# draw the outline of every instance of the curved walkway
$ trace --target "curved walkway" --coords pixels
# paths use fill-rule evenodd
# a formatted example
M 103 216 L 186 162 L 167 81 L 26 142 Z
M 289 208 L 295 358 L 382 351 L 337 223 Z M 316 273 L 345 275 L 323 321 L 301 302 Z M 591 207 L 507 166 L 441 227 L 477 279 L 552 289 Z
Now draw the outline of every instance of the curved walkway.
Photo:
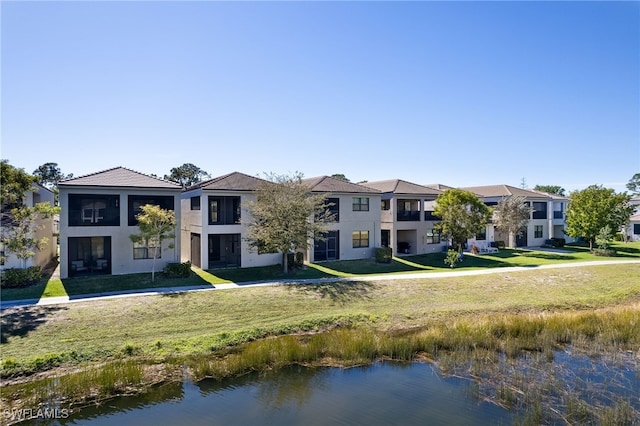
M 602 261 L 574 262 L 568 263 L 482 269 L 465 271 L 457 270 L 442 272 L 414 272 L 403 274 L 364 275 L 355 277 L 335 277 L 312 279 L 301 279 L 231 283 L 185 287 L 171 287 L 100 293 L 72 296 L 50 297 L 37 299 L 19 300 L 0 302 L 0 310 L 14 307 L 35 306 L 40 306 L 123 298 L 127 297 L 144 296 L 190 292 L 222 290 L 266 286 L 298 284 L 313 284 L 352 281 L 383 281 L 417 279 L 426 279 L 480 275 L 547 269 L 554 269 L 617 264 L 640 264 L 640 260 L 604 260 Z

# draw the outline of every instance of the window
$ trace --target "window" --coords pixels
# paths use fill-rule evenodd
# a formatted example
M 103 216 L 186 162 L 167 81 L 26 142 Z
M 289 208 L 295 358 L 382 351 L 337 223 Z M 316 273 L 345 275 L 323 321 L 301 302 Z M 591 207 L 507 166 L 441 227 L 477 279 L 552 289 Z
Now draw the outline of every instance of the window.
M 541 225 L 535 225 L 534 228 L 534 238 L 542 238 L 543 236 L 543 226 Z
M 367 197 L 353 197 L 353 211 L 369 211 L 369 198 Z
M 201 208 L 200 198 L 199 196 L 195 196 L 190 198 L 190 209 L 193 210 L 200 210 Z
M 435 229 L 434 229 L 427 231 L 426 238 L 427 245 L 428 244 L 439 244 L 441 240 L 441 238 L 440 233 Z
M 381 210 L 390 210 L 390 200 L 386 199 L 388 200 L 382 200 L 381 203 Z
M 156 259 L 161 258 L 161 247 L 158 246 L 157 242 L 151 240 L 147 240 L 142 242 L 133 242 L 133 259 L 152 259 L 155 253 Z
M 486 240 L 486 229 L 484 229 L 484 230 L 476 234 L 476 238 L 474 239 L 481 241 Z
M 634 229 L 634 235 L 640 235 L 640 224 L 634 224 L 633 231 Z
M 158 206 L 166 210 L 174 211 L 174 196 L 143 195 L 128 195 L 128 226 L 137 226 L 138 222 L 136 216 L 142 212 L 142 206 L 150 204 Z
M 329 211 L 333 216 L 335 222 L 339 222 L 339 210 L 340 202 L 339 198 L 327 198 L 325 204 L 325 209 Z
M 241 201 L 240 197 L 208 197 L 209 209 L 209 225 L 220 225 L 239 224 L 241 219 Z
M 69 226 L 120 226 L 120 220 L 119 195 L 100 195 L 78 194 L 69 194 Z
M 369 231 L 354 231 L 352 234 L 353 248 L 360 248 L 369 247 Z
M 533 202 L 533 209 L 534 209 L 532 217 L 534 219 L 547 219 L 547 203 L 545 202 Z

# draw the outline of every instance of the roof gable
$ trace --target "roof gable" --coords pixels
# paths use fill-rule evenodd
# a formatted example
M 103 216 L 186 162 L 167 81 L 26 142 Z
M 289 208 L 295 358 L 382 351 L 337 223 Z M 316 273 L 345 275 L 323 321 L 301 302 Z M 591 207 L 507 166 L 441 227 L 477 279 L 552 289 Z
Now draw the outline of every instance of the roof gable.
M 148 188 L 179 190 L 183 189 L 179 184 L 160 179 L 129 169 L 122 167 L 117 167 L 110 169 L 82 176 L 76 177 L 59 182 L 59 186 L 65 187 L 84 186 Z
M 409 182 L 399 179 L 394 179 L 390 180 L 363 183 L 363 185 L 376 190 L 386 193 L 420 195 L 430 195 L 437 196 L 443 193 L 443 191 L 425 186 Z
M 265 180 L 238 172 L 233 172 L 228 174 L 203 181 L 195 185 L 191 186 L 188 190 L 197 189 L 221 191 L 255 191 L 262 183 L 266 182 Z
M 321 176 L 313 178 L 303 179 L 302 183 L 310 187 L 312 192 L 343 193 L 364 193 L 375 194 L 381 191 L 358 184 L 327 176 Z

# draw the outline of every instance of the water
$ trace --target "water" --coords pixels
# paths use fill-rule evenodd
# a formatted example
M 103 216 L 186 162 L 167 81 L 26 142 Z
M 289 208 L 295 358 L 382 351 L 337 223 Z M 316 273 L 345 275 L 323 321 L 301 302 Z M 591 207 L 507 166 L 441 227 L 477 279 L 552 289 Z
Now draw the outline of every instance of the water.
M 611 423 L 640 424 L 640 359 L 632 352 L 617 352 L 604 356 L 578 355 L 567 349 L 553 353 L 552 359 L 541 353 L 530 353 L 514 359 L 500 355 L 499 361 L 476 366 L 476 360 L 454 364 L 448 370 L 457 376 L 442 376 L 432 364 L 379 362 L 368 366 L 349 369 L 290 367 L 262 374 L 255 373 L 222 381 L 206 380 L 196 383 L 189 382 L 164 384 L 138 396 L 116 398 L 97 407 L 87 407 L 64 419 L 48 423 L 58 425 L 243 425 L 450 425 L 496 425 L 520 422 L 536 410 L 528 411 L 531 404 L 542 404 L 541 417 L 529 417 L 530 423 L 560 424 L 567 420 L 571 423 L 599 423 L 597 416 L 606 407 L 626 404 L 625 418 L 607 417 Z M 587 414 L 577 403 L 578 399 L 594 408 Z M 474 379 L 467 378 L 472 370 Z
M 420 363 L 409 364 L 377 363 L 370 366 L 347 369 L 290 367 L 267 374 L 253 374 L 221 382 L 206 380 L 195 384 L 188 382 L 163 385 L 140 397 L 118 398 L 97 407 L 86 408 L 58 424 L 123 425 L 303 425 L 405 425 L 446 424 L 467 425 L 512 424 L 513 414 L 495 405 L 478 400 L 474 395 L 472 382 L 464 379 L 441 377 L 432 365 Z

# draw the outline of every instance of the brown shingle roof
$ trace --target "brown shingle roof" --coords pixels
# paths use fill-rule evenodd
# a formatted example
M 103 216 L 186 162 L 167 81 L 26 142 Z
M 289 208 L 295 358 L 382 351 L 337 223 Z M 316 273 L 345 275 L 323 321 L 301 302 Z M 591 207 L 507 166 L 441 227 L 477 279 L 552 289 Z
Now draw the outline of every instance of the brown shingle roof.
M 233 172 L 225 175 L 206 180 L 190 187 L 188 190 L 200 188 L 204 190 L 235 191 L 253 191 L 257 189 L 260 184 L 266 182 L 262 179 L 237 172 Z
M 304 179 L 303 178 L 302 183 L 310 187 L 312 192 L 344 193 L 379 193 L 379 191 L 368 187 L 328 176 L 321 176 L 319 177 Z
M 384 193 L 420 195 L 440 195 L 443 191 L 398 179 L 391 180 L 388 180 L 364 183 L 363 185 L 373 189 L 375 189 Z
M 456 188 L 447 185 L 441 184 L 435 183 L 437 184 L 429 184 L 423 185 L 430 188 L 436 189 L 443 192 L 449 189 L 454 189 Z
M 461 189 L 475 193 L 482 197 L 496 197 L 521 196 L 531 198 L 550 198 L 550 195 L 540 192 L 536 192 L 515 187 L 508 185 L 490 185 L 486 186 L 466 187 Z
M 59 186 L 67 186 L 71 187 L 76 186 L 122 187 L 145 188 L 152 188 L 181 190 L 181 186 L 176 183 L 163 180 L 129 169 L 122 167 L 116 167 L 110 169 L 82 176 L 76 177 L 59 182 Z

